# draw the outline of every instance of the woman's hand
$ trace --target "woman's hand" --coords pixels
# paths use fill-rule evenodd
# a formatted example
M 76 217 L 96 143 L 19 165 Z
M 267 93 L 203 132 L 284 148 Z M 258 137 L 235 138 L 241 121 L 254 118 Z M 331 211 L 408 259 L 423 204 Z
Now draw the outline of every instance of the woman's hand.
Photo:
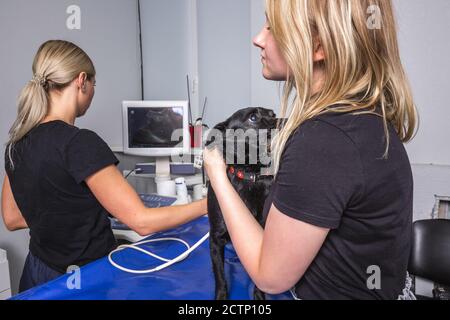
M 211 149 L 205 148 L 203 152 L 203 161 L 205 169 L 211 182 L 215 182 L 215 181 L 223 179 L 227 179 L 226 172 L 226 165 L 222 156 L 222 155 L 216 147 Z

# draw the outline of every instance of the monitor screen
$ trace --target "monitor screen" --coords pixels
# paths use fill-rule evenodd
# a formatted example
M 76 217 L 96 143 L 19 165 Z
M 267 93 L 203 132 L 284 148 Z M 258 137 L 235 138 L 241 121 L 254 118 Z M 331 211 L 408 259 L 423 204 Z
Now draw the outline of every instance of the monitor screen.
M 189 122 L 188 118 L 189 112 L 187 101 L 123 101 L 123 149 L 125 154 L 148 156 L 170 156 L 190 153 L 190 145 Z
M 135 108 L 131 107 L 127 109 L 128 115 L 128 144 L 130 148 L 173 148 L 183 142 L 183 135 L 172 138 L 173 133 L 177 130 L 183 130 L 183 108 L 179 107 L 167 107 Z

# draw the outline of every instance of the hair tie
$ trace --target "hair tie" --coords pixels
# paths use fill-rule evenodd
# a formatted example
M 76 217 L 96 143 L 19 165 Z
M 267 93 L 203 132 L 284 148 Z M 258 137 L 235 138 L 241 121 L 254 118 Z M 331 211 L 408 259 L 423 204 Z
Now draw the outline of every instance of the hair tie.
M 33 82 L 43 87 L 44 88 L 46 88 L 48 83 L 47 78 L 45 75 L 39 74 L 35 74 L 32 79 L 32 83 Z

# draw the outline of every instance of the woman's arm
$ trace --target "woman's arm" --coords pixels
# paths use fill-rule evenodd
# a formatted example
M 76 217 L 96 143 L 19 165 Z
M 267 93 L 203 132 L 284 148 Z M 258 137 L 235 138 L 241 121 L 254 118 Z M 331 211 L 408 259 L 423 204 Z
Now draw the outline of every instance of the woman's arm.
M 264 230 L 258 223 L 247 208 L 227 178 L 225 168 L 222 157 L 216 149 L 204 151 L 204 160 L 212 187 L 216 191 L 216 195 L 232 241 L 239 258 L 255 284 L 264 292 L 274 294 L 283 292 L 293 287 L 303 275 L 322 245 L 328 233 L 329 229 L 320 228 L 289 217 L 283 214 L 273 204 L 270 209 Z
M 19 208 L 18 207 L 13 195 L 12 192 L 9 180 L 8 175 L 5 175 L 2 191 L 2 205 L 1 203 L 3 221 L 6 227 L 9 231 L 14 231 L 29 228 Z
M 108 212 L 142 236 L 152 233 L 172 228 L 188 222 L 207 213 L 207 208 L 206 199 L 186 205 L 164 207 L 158 208 L 146 208 L 136 192 L 123 177 L 113 164 L 84 179 L 88 186 L 100 203 Z

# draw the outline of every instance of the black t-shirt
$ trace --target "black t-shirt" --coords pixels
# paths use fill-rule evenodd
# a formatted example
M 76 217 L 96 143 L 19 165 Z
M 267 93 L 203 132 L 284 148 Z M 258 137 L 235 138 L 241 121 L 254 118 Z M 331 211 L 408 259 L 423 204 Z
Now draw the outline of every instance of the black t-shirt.
M 314 260 L 296 286 L 296 294 L 303 299 L 396 299 L 404 287 L 409 256 L 412 224 L 413 179 L 409 160 L 403 145 L 393 127 L 389 124 L 390 140 L 388 159 L 383 158 L 386 146 L 382 118 L 375 115 L 353 115 L 332 112 L 322 115 L 303 123 L 288 140 L 280 162 L 280 168 L 265 204 L 263 213 L 267 214 L 272 204 L 281 212 L 291 217 L 313 225 L 330 229 L 328 236 Z M 302 244 L 294 244 L 301 250 Z M 377 274 L 381 281 L 377 283 Z
M 81 266 L 108 254 L 116 245 L 108 217 L 108 213 L 97 200 L 84 181 L 88 177 L 104 167 L 113 164 L 117 165 L 118 161 L 106 143 L 95 132 L 75 127 L 58 120 L 40 124 L 14 145 L 13 157 L 14 169 L 11 168 L 9 158 L 5 151 L 5 166 L 16 202 L 30 229 L 30 251 L 54 270 L 65 273 L 69 265 Z

